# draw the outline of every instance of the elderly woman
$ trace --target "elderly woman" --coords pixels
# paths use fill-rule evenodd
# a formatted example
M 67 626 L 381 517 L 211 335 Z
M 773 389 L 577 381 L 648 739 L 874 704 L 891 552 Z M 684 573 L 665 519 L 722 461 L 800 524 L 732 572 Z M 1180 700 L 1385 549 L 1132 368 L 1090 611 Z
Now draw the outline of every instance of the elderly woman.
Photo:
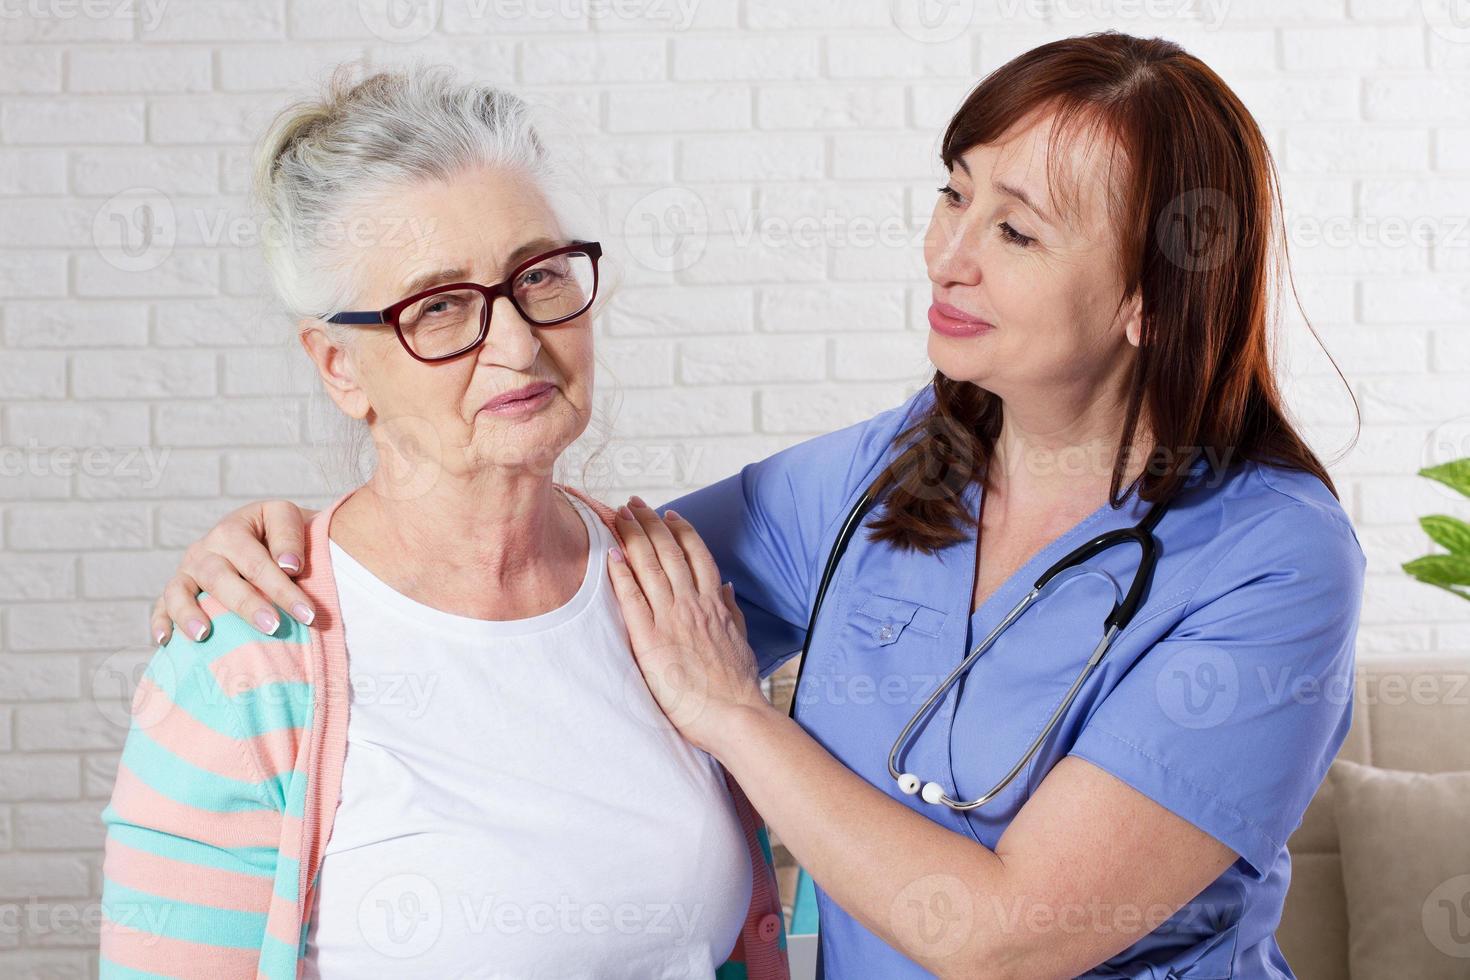
M 1271 159 L 1258 126 L 1216 73 L 1172 43 L 1109 33 L 1053 42 L 1021 55 L 983 80 L 955 113 L 940 143 L 945 172 L 925 242 L 933 381 L 903 405 L 755 464 L 656 513 L 635 498 L 617 519 L 625 543 L 609 566 L 641 667 L 673 723 L 729 769 L 816 883 L 826 977 L 1291 977 L 1274 935 L 1291 870 L 1286 843 L 1348 729 L 1364 556 L 1325 469 L 1288 420 L 1267 354 L 1278 210 Z M 274 564 L 302 541 L 292 507 L 245 507 L 188 554 L 153 623 L 190 621 L 196 585 L 229 589 L 243 611 L 306 600 Z M 757 678 L 804 648 L 793 721 L 762 699 Z M 736 611 L 722 598 L 721 576 L 735 582 Z
M 380 463 L 363 485 L 344 494 L 306 528 L 299 583 L 313 610 L 312 628 L 271 615 L 234 616 L 214 591 L 199 598 L 212 626 L 200 644 L 180 635 L 158 651 L 135 698 L 135 716 L 106 815 L 103 976 L 294 977 L 786 977 L 784 942 L 765 835 L 748 803 L 712 757 L 683 740 L 659 710 L 635 665 L 604 561 L 616 541 L 609 510 L 552 483 L 551 463 L 588 426 L 593 388 L 592 320 L 600 246 L 570 238 L 556 208 L 555 173 L 518 99 L 431 71 L 338 81 L 323 100 L 284 112 L 258 152 L 257 190 L 278 230 L 267 258 L 283 299 L 300 318 L 300 341 L 339 410 L 369 426 Z M 355 229 L 350 248 L 328 246 L 330 227 Z

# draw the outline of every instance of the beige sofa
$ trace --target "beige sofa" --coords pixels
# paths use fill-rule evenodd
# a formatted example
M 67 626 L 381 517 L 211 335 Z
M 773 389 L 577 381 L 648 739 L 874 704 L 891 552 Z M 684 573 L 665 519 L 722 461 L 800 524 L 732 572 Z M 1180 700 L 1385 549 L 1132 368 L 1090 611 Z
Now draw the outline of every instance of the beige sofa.
M 1353 725 L 1338 758 L 1385 768 L 1432 773 L 1470 769 L 1470 671 L 1470 657 L 1420 656 L 1359 658 Z M 1349 976 L 1347 945 L 1348 927 L 1330 780 L 1322 786 L 1288 845 L 1293 861 L 1292 877 L 1277 937 L 1287 961 L 1300 980 L 1343 980 Z

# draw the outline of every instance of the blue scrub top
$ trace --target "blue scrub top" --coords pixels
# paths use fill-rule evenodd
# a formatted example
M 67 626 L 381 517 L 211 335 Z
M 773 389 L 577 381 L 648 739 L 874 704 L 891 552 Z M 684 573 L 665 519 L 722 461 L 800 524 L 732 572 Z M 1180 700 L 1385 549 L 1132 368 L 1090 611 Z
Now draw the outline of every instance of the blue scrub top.
M 1339 502 L 1309 473 L 1239 461 L 1221 474 L 1199 466 L 1156 530 L 1161 555 L 1146 601 L 1079 694 L 1049 744 L 997 799 L 965 815 L 898 791 L 885 766 L 892 742 L 919 704 L 1057 559 L 1100 532 L 1138 523 L 1149 506 L 1133 498 L 1116 511 L 1106 504 L 1040 552 L 971 614 L 975 534 L 932 555 L 870 543 L 862 529 L 854 535 L 827 594 L 797 695 L 797 721 L 846 767 L 926 818 L 991 849 L 1049 770 L 1069 753 L 1102 768 L 1232 848 L 1240 858 L 1199 896 L 1151 933 L 1086 977 L 1292 977 L 1274 937 L 1291 868 L 1285 845 L 1346 735 L 1350 721 L 1356 634 L 1366 558 Z M 857 425 L 802 443 L 670 504 L 701 532 L 742 605 L 763 676 L 800 651 L 822 567 L 851 506 L 895 454 L 894 438 L 933 401 L 928 386 L 902 405 Z M 1097 642 L 1115 593 L 1102 574 L 1071 580 L 1015 622 L 949 694 L 914 741 L 903 769 L 942 783 L 955 798 L 974 798 L 998 781 L 1041 730 Z M 930 975 L 866 929 L 818 887 L 822 962 L 828 978 L 916 978 Z M 1138 548 L 1120 545 L 1089 561 L 1127 587 L 1136 566 Z M 963 498 L 977 514 L 982 491 L 973 484 Z M 1106 911 L 1076 910 L 1089 929 Z

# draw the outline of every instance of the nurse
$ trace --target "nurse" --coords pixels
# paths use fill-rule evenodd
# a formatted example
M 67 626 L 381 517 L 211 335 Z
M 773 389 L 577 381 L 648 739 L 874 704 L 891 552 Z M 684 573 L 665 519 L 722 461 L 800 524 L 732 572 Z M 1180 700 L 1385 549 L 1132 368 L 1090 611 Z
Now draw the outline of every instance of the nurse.
M 725 766 L 818 886 L 822 973 L 828 978 L 987 977 L 1292 977 L 1274 937 L 1291 870 L 1285 845 L 1344 738 L 1350 721 L 1354 647 L 1365 559 L 1326 471 L 1286 417 L 1267 351 L 1275 226 L 1274 172 L 1260 128 L 1214 72 L 1170 42 L 1108 34 L 1061 40 L 1027 52 L 983 80 L 953 116 L 940 145 L 945 172 L 925 242 L 933 380 L 906 402 L 867 421 L 791 448 L 656 512 L 635 498 L 618 515 L 623 541 L 609 566 L 641 669 L 672 723 Z M 886 768 L 892 742 L 923 701 L 1056 559 L 1103 531 L 1136 525 L 1156 500 L 1171 501 L 1155 530 L 1160 553 L 1143 603 L 1021 774 L 985 806 L 962 813 L 901 790 Z M 1130 583 L 1140 549 L 1120 546 L 1096 557 L 1013 624 L 916 730 L 901 767 L 962 800 L 988 791 L 1041 733 L 1100 637 L 1118 585 Z M 247 612 L 265 600 L 233 570 L 254 567 L 262 593 L 283 609 L 301 597 L 272 564 L 299 540 L 299 511 L 278 502 L 244 508 L 190 553 L 159 608 L 155 628 L 188 620 L 198 587 Z M 823 567 L 854 503 L 871 487 L 877 500 L 837 566 L 814 629 L 808 623 Z M 758 681 L 798 651 L 809 644 L 792 721 L 763 700 Z

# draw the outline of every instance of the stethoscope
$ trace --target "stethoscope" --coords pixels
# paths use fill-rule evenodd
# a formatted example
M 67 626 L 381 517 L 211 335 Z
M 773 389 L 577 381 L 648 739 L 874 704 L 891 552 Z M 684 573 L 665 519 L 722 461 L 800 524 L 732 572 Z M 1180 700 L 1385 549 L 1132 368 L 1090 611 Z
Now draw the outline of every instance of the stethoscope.
M 1154 529 L 1172 501 L 1167 498 L 1152 504 L 1146 515 L 1135 526 L 1102 533 L 1072 551 L 1048 568 L 991 632 L 948 675 L 908 721 L 893 744 L 887 760 L 888 773 L 905 795 L 919 794 L 926 803 L 945 805 L 958 812 L 979 808 L 1000 794 L 1026 767 L 1045 744 L 1116 637 L 1127 626 L 1141 604 L 1158 559 Z M 907 753 L 914 728 L 942 701 L 948 691 L 995 642 L 999 636 L 1041 598 L 1052 593 L 1066 581 L 1089 571 L 1082 563 L 1116 545 L 1136 543 L 1142 554 L 1126 595 L 1120 595 L 1114 581 L 1115 604 L 1103 623 L 1103 635 L 1043 730 L 999 782 L 981 796 L 968 801 L 952 800 L 937 781 L 922 783 L 916 774 L 898 769 L 901 756 Z M 807 655 L 819 612 L 834 573 L 850 539 L 874 500 L 870 486 L 850 511 L 824 566 L 809 620 L 790 711 L 793 717 Z

